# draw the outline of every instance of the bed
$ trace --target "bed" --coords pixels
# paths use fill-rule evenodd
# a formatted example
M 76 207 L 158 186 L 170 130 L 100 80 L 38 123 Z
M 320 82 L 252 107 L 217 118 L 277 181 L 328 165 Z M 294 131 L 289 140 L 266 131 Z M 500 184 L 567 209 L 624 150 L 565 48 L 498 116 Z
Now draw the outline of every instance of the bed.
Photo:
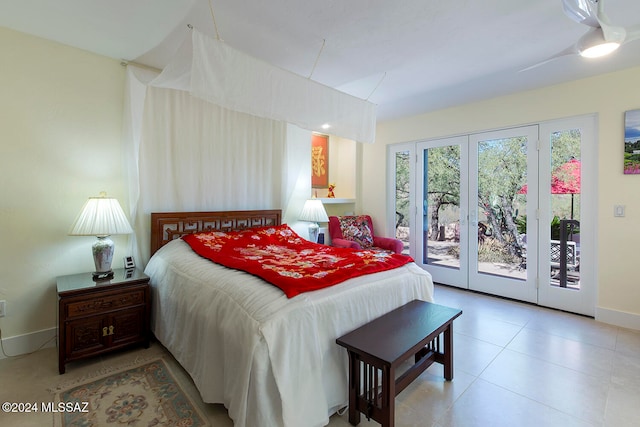
M 280 210 L 259 211 L 152 213 L 151 258 L 145 270 L 152 280 L 152 329 L 154 334 L 191 376 L 204 402 L 224 404 L 236 427 L 281 426 L 290 427 L 327 425 L 330 415 L 348 403 L 348 376 L 347 353 L 334 342 L 336 338 L 414 299 L 433 301 L 433 283 L 429 274 L 412 262 L 396 269 L 350 279 L 331 287 L 287 298 L 281 290 L 255 276 L 219 265 L 197 255 L 180 237 L 187 234 L 210 230 L 226 231 L 280 225 Z

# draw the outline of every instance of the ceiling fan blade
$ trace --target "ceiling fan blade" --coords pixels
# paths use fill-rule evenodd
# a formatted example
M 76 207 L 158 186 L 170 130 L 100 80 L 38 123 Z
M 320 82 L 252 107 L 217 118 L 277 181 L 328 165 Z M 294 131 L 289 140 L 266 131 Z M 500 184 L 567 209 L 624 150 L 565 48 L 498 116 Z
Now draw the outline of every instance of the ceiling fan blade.
M 623 27 L 613 26 L 605 24 L 601 25 L 604 39 L 608 42 L 615 42 L 621 44 L 625 41 L 627 35 L 627 31 Z
M 573 45 L 560 52 L 540 62 L 526 68 L 519 70 L 519 72 L 523 72 L 528 71 L 548 63 L 554 60 L 565 56 L 576 55 L 578 54 L 578 50 L 576 46 L 577 45 Z
M 566 15 L 575 22 L 593 27 L 599 27 L 600 23 L 598 19 L 598 10 L 601 6 L 596 4 L 593 0 L 562 0 L 563 10 Z M 603 0 L 600 1 L 601 4 Z
M 608 17 L 604 11 L 604 0 L 595 0 L 597 4 L 596 7 L 596 17 L 600 25 L 611 25 L 610 21 Z
M 621 44 L 625 41 L 626 33 L 625 28 L 613 25 L 610 22 L 604 11 L 604 0 L 598 0 L 597 3 L 597 8 L 595 16 L 599 25 L 602 29 L 603 34 L 604 38 L 607 42 L 613 42 Z M 591 3 L 591 0 L 582 0 L 587 1 Z
M 626 36 L 624 42 L 629 42 L 640 39 L 640 25 L 632 27 L 626 29 Z

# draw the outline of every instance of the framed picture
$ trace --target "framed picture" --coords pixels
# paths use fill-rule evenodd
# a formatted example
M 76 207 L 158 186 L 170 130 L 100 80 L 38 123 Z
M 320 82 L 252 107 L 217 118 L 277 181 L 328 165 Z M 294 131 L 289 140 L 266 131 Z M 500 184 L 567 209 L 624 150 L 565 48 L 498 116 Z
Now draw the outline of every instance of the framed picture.
M 328 136 L 316 134 L 312 134 L 312 154 L 311 158 L 312 182 L 312 188 L 327 188 L 329 179 L 328 176 L 329 161 L 328 154 Z
M 124 258 L 124 268 L 127 269 L 131 269 L 135 268 L 135 262 L 133 257 L 132 256 L 128 256 Z
M 624 154 L 624 174 L 640 174 L 640 110 L 633 110 L 625 112 Z

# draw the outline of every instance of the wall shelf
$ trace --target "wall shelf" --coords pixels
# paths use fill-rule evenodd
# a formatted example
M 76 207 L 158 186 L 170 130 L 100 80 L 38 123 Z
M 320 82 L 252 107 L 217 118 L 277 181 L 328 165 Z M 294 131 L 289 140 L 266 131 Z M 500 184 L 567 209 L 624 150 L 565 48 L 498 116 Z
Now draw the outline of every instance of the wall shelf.
M 354 203 L 357 201 L 353 198 L 319 198 L 322 202 L 324 204 L 341 204 Z

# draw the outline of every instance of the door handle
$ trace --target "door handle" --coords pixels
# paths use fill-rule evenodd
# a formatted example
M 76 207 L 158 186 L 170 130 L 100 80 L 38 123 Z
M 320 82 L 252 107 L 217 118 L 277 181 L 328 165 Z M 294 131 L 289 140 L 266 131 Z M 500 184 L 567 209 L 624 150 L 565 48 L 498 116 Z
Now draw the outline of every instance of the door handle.
M 470 214 L 470 224 L 474 226 L 477 226 L 477 212 L 476 210 L 472 210 Z

